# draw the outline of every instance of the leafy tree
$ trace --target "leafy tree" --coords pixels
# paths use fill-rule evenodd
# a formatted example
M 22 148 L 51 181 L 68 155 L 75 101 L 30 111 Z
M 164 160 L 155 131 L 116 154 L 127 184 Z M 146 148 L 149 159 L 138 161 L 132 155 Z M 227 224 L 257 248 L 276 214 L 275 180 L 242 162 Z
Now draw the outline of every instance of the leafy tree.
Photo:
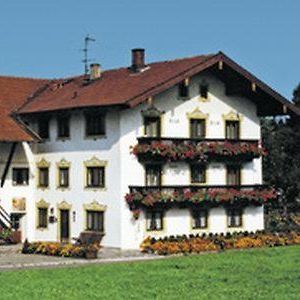
M 263 164 L 264 172 L 264 179 L 266 183 L 273 185 L 281 190 L 281 196 L 278 203 L 273 203 L 273 208 L 282 209 L 284 216 L 287 216 L 289 209 L 293 211 L 300 207 L 298 200 L 300 197 L 300 117 L 292 116 L 288 119 L 264 119 L 262 122 L 262 131 L 263 143 L 269 152 L 268 156 L 264 158 Z M 295 105 L 300 107 L 300 83 L 293 93 L 293 102 Z

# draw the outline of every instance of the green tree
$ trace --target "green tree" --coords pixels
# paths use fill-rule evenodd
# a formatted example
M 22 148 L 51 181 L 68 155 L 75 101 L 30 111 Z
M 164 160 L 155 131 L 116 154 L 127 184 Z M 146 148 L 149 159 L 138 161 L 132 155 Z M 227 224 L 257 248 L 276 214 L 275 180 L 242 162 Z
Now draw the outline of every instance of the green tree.
M 289 210 L 294 210 L 299 208 L 300 188 L 300 117 L 292 116 L 287 119 L 264 119 L 262 122 L 262 131 L 263 143 L 269 152 L 269 156 L 265 157 L 263 162 L 264 178 L 265 182 L 281 190 L 281 196 L 278 202 L 273 204 L 273 208 L 282 209 L 284 216 L 287 216 Z M 295 105 L 300 107 L 300 83 L 293 93 L 293 102 Z

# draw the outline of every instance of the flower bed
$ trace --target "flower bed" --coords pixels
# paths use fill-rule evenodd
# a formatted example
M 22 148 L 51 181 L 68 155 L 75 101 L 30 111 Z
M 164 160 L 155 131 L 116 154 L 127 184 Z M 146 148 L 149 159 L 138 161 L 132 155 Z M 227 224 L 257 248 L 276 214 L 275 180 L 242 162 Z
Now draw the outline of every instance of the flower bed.
M 166 191 L 157 191 L 153 192 L 149 191 L 128 193 L 125 197 L 125 199 L 131 209 L 137 218 L 138 216 L 138 209 L 143 206 L 150 207 L 148 206 L 153 206 L 158 203 L 165 205 L 178 204 L 209 205 L 232 204 L 238 203 L 241 205 L 255 204 L 260 205 L 277 198 L 277 194 L 276 190 L 272 188 L 258 189 L 253 190 L 241 189 L 241 190 L 230 188 L 229 189 L 223 188 L 209 188 L 205 189 L 201 189 L 193 193 L 190 189 L 185 189 L 181 192 L 175 190 L 170 192 Z
M 97 244 L 83 245 L 63 244 L 56 242 L 36 242 L 30 243 L 27 241 L 25 241 L 23 246 L 22 253 L 25 254 L 40 254 L 54 256 L 70 257 L 81 258 L 97 258 L 97 254 L 100 248 Z
M 230 234 L 231 233 L 223 234 L 196 235 L 184 236 L 173 236 L 157 239 L 149 237 L 144 240 L 141 245 L 141 252 L 154 253 L 160 255 L 164 255 L 188 253 L 196 253 L 208 251 L 217 251 L 229 249 L 241 249 L 265 247 L 270 247 L 300 244 L 300 232 L 278 233 L 267 233 L 263 231 L 254 233 L 243 232 Z
M 215 158 L 224 157 L 228 158 L 233 157 L 237 157 L 249 159 L 253 157 L 265 156 L 267 153 L 266 149 L 261 146 L 257 143 L 249 142 L 231 142 L 227 141 L 221 142 L 214 142 L 204 141 L 196 142 L 186 141 L 177 143 L 158 141 L 153 141 L 150 143 L 134 145 L 131 149 L 131 153 L 142 159 L 148 158 L 152 160 L 163 159 L 171 161 L 189 160 L 206 161 L 208 157 Z

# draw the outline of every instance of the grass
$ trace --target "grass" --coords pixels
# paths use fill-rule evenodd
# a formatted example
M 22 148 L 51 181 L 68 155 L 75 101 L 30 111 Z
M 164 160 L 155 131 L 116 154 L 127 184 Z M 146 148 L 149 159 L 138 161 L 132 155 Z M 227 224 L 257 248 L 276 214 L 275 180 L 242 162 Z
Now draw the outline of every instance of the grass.
M 288 247 L 257 249 L 242 251 L 233 251 L 217 254 L 209 254 L 196 256 L 174 257 L 163 260 L 129 263 L 122 263 L 90 266 L 74 268 L 12 271 L 0 273 L 0 299 L 300 299 L 300 246 L 294 246 Z

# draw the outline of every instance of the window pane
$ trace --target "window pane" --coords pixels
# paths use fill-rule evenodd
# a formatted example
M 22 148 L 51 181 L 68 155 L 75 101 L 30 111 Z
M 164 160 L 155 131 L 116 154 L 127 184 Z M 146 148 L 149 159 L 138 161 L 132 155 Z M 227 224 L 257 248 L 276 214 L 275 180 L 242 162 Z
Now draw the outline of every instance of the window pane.
M 58 123 L 58 137 L 62 138 L 64 137 L 68 137 L 70 136 L 69 119 L 66 115 L 65 117 L 59 117 L 57 121 Z
M 69 185 L 69 168 L 60 168 L 59 171 L 59 186 L 64 187 L 68 187 Z
M 147 165 L 146 168 L 146 185 L 149 186 L 160 186 L 161 184 L 161 166 L 159 165 Z
M 227 184 L 230 185 L 240 185 L 241 183 L 241 170 L 240 166 L 227 166 Z
M 180 83 L 179 82 L 178 89 L 179 97 L 182 98 L 188 98 L 189 96 L 189 87 L 184 81 Z
M 144 117 L 144 124 L 145 132 L 145 136 L 150 137 L 160 137 L 160 117 Z
M 208 214 L 207 210 L 195 210 L 192 212 L 193 222 L 193 229 L 196 229 L 207 228 L 208 220 Z
M 43 187 L 47 187 L 49 183 L 48 180 L 49 182 L 49 169 L 47 168 L 39 168 L 39 186 Z
M 208 98 L 208 85 L 202 84 L 200 86 L 200 94 L 201 98 L 206 99 Z
M 232 209 L 227 212 L 228 223 L 228 227 L 238 227 L 242 226 L 242 210 L 238 209 Z
M 226 121 L 226 138 L 229 139 L 239 139 L 239 121 Z
M 47 118 L 42 118 L 38 120 L 38 132 L 39 136 L 43 139 L 48 139 L 49 137 L 49 119 Z
M 104 212 L 94 211 L 87 211 L 87 229 L 93 231 L 104 232 Z
M 146 214 L 146 229 L 149 231 L 163 230 L 163 213 L 160 211 L 147 211 Z
M 13 171 L 13 184 L 16 185 L 28 185 L 29 183 L 29 169 L 27 168 L 14 168 Z
M 190 122 L 190 130 L 191 138 L 204 138 L 205 136 L 205 120 L 203 119 L 191 119 Z
M 202 165 L 191 165 L 191 182 L 194 183 L 205 183 L 206 181 L 206 167 Z
M 86 135 L 88 136 L 101 135 L 105 135 L 105 117 L 103 113 L 89 113 L 85 115 L 86 121 Z
M 87 170 L 87 186 L 92 187 L 104 187 L 105 185 L 105 168 L 103 167 L 88 167 Z
M 38 227 L 42 228 L 46 228 L 48 223 L 47 216 L 48 218 L 48 209 L 46 208 L 38 208 Z

